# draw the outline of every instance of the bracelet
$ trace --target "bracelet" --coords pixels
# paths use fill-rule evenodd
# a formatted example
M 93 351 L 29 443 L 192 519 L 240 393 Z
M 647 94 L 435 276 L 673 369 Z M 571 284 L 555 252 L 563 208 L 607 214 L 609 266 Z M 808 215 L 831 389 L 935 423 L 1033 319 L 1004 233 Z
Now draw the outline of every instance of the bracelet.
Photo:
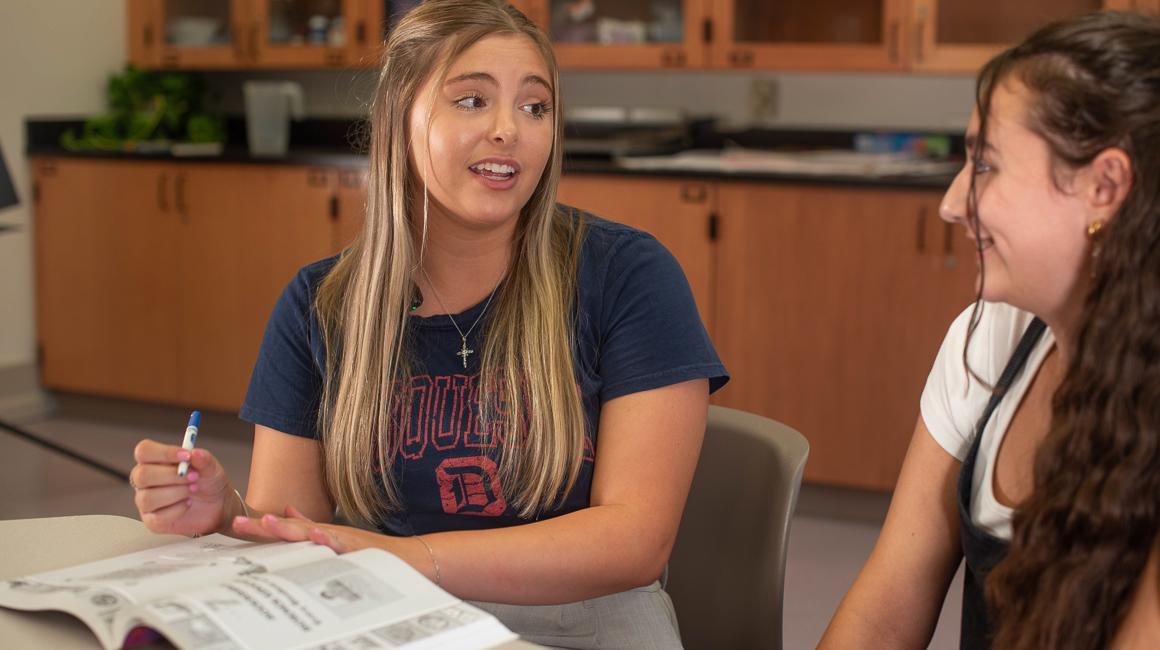
M 441 575 L 438 561 L 431 547 L 428 542 L 418 535 L 414 535 L 415 539 L 421 542 L 426 549 L 430 557 L 434 567 L 434 581 L 436 585 L 441 585 Z
M 234 489 L 235 495 L 237 496 L 243 508 L 246 517 L 249 518 L 250 516 L 246 503 L 243 497 L 241 496 L 239 491 L 235 487 Z

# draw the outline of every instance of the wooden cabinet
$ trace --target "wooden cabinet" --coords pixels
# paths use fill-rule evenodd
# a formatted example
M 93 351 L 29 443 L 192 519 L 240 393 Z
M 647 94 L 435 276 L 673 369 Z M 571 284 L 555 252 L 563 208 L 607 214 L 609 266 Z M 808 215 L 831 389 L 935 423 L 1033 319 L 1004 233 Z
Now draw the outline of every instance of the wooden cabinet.
M 718 188 L 720 223 L 717 257 L 715 343 L 733 379 L 717 398 L 717 403 L 765 415 L 796 427 L 812 444 L 806 479 L 816 482 L 883 489 L 894 485 L 917 416 L 920 393 L 940 342 L 953 317 L 974 299 L 975 255 L 964 236 L 936 216 L 941 193 L 909 191 L 735 183 L 721 183 Z
M 197 165 L 179 169 L 177 178 L 182 224 L 179 264 L 182 289 L 176 343 L 181 361 L 181 402 L 229 411 L 239 407 L 244 396 L 266 324 L 278 295 L 301 266 L 333 254 L 338 223 L 331 206 L 333 172 L 327 169 L 257 165 Z
M 48 388 L 226 410 L 236 410 L 241 404 L 268 316 L 279 294 L 299 267 L 337 251 L 342 221 L 336 196 L 339 170 L 287 166 L 151 163 L 39 158 L 33 162 L 36 181 L 39 331 L 44 383 Z
M 327 68 L 377 64 L 376 53 L 382 36 L 383 0 L 128 0 L 129 62 L 148 68 L 217 69 L 258 68 Z
M 1135 11 L 1149 11 L 1154 0 L 1027 0 L 1016 2 L 1005 0 L 913 0 L 913 68 L 920 70 L 975 72 L 988 60 L 1004 48 L 1020 41 L 1036 29 L 1053 20 L 1067 18 L 1103 9 Z
M 560 182 L 559 201 L 651 232 L 672 251 L 686 273 L 703 319 L 733 379 L 713 402 L 776 418 L 800 430 L 813 446 L 805 477 L 816 482 L 882 489 L 893 486 L 918 413 L 918 398 L 940 341 L 953 317 L 974 299 L 975 254 L 962 232 L 936 216 L 942 192 L 575 173 Z M 366 170 L 270 165 L 241 165 L 39 158 L 33 161 L 36 195 L 39 330 L 45 386 L 55 389 L 226 410 L 240 406 L 270 311 L 282 289 L 300 266 L 341 250 L 358 234 L 367 190 Z
M 558 192 L 558 202 L 589 211 L 599 216 L 635 227 L 652 234 L 669 249 L 680 263 L 688 279 L 704 323 L 712 335 L 714 326 L 713 291 L 713 252 L 710 232 L 714 199 L 714 184 L 702 181 L 591 175 L 568 175 L 561 180 Z
M 567 69 L 642 69 L 703 67 L 707 62 L 706 12 L 708 8 L 704 0 L 524 0 L 516 4 L 546 32 L 552 40 L 560 66 Z
M 808 70 L 899 70 L 906 66 L 909 43 L 902 33 L 908 7 L 908 0 L 726 0 L 712 2 L 714 23 L 711 55 L 713 67 Z
M 46 386 L 57 389 L 171 402 L 179 399 L 178 354 L 172 343 L 180 315 L 171 307 L 180 296 L 177 266 L 180 227 L 170 195 L 174 173 L 171 165 L 147 163 L 110 164 L 98 161 L 73 161 L 37 160 L 33 162 L 35 189 L 38 317 L 42 380 Z
M 974 73 L 988 58 L 1048 22 L 1101 9 L 1116 9 L 1158 13 L 1158 0 L 856 0 L 572 0 L 522 0 L 516 3 L 552 37 L 560 64 L 565 69 L 650 69 L 697 68 L 776 70 L 907 70 Z

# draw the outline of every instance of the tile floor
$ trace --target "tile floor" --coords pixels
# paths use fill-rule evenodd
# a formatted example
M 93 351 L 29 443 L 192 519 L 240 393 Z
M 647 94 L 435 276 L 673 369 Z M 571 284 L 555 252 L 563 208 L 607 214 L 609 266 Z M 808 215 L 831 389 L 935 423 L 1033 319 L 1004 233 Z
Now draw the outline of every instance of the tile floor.
M 805 486 L 792 529 L 785 586 L 785 649 L 794 650 L 814 647 L 841 598 L 874 545 L 887 504 L 887 495 Z M 116 479 L 0 431 L 0 519 L 10 519 L 99 513 L 135 516 L 130 490 Z M 179 410 L 80 398 L 62 399 L 54 416 L 16 422 L 27 430 L 126 472 L 132 465 L 131 451 L 136 441 L 144 437 L 179 440 L 186 416 Z M 239 485 L 245 485 L 248 476 L 250 440 L 247 427 L 228 414 L 206 414 L 202 428 L 204 444 L 213 448 Z M 948 649 L 957 647 L 962 570 L 951 587 L 931 648 Z

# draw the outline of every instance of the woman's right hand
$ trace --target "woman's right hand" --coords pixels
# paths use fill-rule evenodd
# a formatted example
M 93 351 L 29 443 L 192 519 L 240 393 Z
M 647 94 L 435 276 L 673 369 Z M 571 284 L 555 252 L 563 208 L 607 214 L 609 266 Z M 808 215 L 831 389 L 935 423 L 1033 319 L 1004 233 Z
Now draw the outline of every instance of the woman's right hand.
M 230 507 L 238 501 L 222 465 L 211 453 L 204 449 L 185 450 L 181 447 L 145 439 L 138 443 L 134 450 L 135 465 L 130 472 L 130 484 L 135 490 L 135 502 L 142 521 L 151 532 L 190 535 L 211 533 L 228 527 L 233 515 Z M 178 476 L 178 464 L 184 460 L 190 460 L 189 470 L 185 477 Z

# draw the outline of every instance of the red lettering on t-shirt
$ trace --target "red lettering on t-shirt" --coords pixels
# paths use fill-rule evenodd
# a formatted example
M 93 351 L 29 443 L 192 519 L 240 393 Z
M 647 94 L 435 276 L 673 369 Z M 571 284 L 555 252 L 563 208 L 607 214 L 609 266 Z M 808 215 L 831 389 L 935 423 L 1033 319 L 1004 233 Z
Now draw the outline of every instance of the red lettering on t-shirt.
M 497 466 L 493 460 L 484 456 L 462 458 L 449 458 L 442 461 L 436 469 L 436 477 L 444 513 L 450 514 L 484 516 L 500 516 L 506 511 L 507 505 L 498 478 Z

